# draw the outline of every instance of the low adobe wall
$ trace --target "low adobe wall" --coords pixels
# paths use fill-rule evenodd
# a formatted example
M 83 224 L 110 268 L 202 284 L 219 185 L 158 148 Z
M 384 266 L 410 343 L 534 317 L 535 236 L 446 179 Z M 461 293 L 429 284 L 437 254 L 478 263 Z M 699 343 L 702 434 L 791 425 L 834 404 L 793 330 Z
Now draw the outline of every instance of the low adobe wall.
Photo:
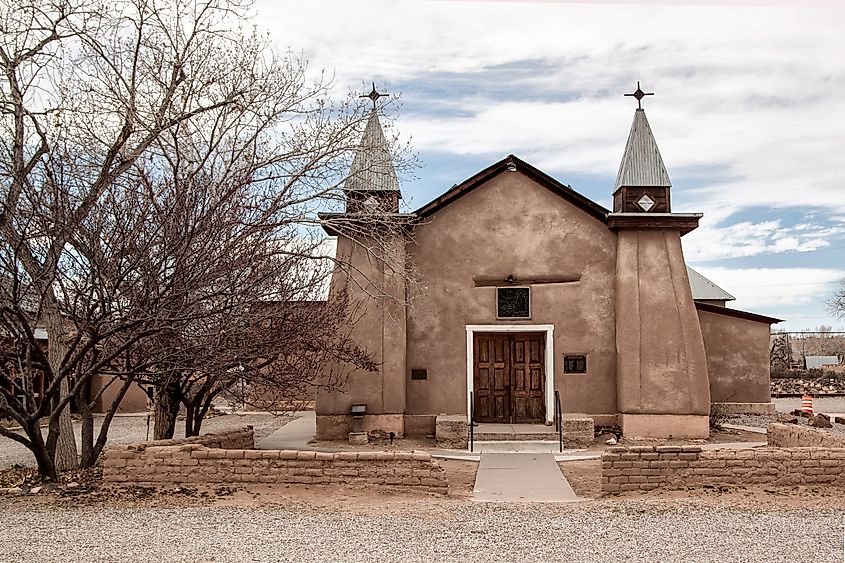
M 198 444 L 208 448 L 225 449 L 254 449 L 254 430 L 251 425 L 239 428 L 233 428 L 214 433 L 208 433 L 198 436 L 175 439 L 148 441 L 136 444 L 119 446 L 110 446 L 109 449 L 132 448 L 142 450 L 149 447 L 185 445 L 190 444 Z
M 787 424 L 775 423 L 769 425 L 767 429 L 767 441 L 769 446 L 784 448 L 809 447 L 841 448 L 845 448 L 845 436 L 820 429 L 800 426 L 796 424 Z
M 693 486 L 768 484 L 786 485 L 830 484 L 845 487 L 845 449 L 813 448 L 718 450 L 703 451 L 697 446 L 636 446 L 609 448 L 602 456 L 602 491 L 608 495 L 628 491 L 645 491 L 661 488 L 677 488 Z
M 309 451 L 265 450 L 252 450 L 253 434 L 251 427 L 184 440 L 169 440 L 128 445 L 112 445 L 104 452 L 103 481 L 116 484 L 243 483 L 297 484 L 328 484 L 371 485 L 397 487 L 443 494 L 448 493 L 448 481 L 441 466 L 426 452 L 350 452 L 330 453 Z

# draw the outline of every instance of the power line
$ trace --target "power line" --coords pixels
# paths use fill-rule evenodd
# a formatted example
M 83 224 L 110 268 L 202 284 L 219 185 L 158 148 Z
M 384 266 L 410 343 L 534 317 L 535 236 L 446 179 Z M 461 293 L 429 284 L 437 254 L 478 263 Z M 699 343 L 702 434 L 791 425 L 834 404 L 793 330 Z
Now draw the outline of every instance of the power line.
M 836 280 L 832 281 L 822 282 L 800 283 L 776 284 L 748 285 L 731 285 L 730 288 L 750 288 L 773 287 L 802 286 L 824 285 L 835 284 L 840 283 L 840 280 Z

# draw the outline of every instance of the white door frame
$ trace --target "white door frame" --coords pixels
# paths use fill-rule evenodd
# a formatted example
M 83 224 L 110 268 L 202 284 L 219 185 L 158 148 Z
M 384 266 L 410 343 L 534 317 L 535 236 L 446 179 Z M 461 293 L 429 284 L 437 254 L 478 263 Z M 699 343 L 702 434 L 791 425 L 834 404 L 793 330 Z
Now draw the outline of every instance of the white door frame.
M 466 325 L 467 359 L 467 412 L 467 419 L 470 423 L 470 395 L 474 389 L 474 362 L 473 353 L 474 333 L 479 332 L 545 332 L 545 374 L 546 378 L 545 399 L 546 423 L 550 424 L 554 422 L 554 343 L 553 339 L 554 325 L 550 324 L 536 325 L 498 325 Z

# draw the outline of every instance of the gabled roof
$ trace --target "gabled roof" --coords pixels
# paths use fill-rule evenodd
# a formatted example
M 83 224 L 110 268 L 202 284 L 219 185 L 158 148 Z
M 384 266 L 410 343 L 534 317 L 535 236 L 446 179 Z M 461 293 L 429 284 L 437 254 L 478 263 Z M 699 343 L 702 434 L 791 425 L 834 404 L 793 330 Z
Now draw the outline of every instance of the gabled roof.
M 357 191 L 396 191 L 401 193 L 398 181 L 393 164 L 388 144 L 385 138 L 377 113 L 372 111 L 353 160 L 349 176 L 344 186 L 344 190 Z
M 776 324 L 784 320 L 776 318 L 749 312 L 711 304 L 705 303 L 698 301 L 694 301 L 696 310 L 711 313 L 767 324 Z
M 687 265 L 687 270 L 692 292 L 693 298 L 697 300 L 721 300 L 726 301 L 735 300 L 735 297 L 730 294 L 707 278 Z
M 819 368 L 823 366 L 835 365 L 839 365 L 839 360 L 838 356 L 805 356 L 805 365 L 806 369 L 812 369 Z
M 454 185 L 451 189 L 413 213 L 419 217 L 423 218 L 431 215 L 499 174 L 519 171 L 602 222 L 606 224 L 606 216 L 610 211 L 573 190 L 570 186 L 565 185 L 548 175 L 513 155 L 512 154 L 483 170 L 461 183 Z
M 634 118 L 616 180 L 614 191 L 623 186 L 632 187 L 671 187 L 671 182 L 644 111 L 643 109 L 636 109 Z

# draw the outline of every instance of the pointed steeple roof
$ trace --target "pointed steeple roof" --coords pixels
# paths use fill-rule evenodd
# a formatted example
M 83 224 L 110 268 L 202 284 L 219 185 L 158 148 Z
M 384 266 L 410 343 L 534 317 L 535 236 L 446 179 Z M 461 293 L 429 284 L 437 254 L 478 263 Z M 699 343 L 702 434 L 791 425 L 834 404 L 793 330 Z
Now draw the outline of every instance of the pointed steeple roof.
M 356 151 L 350 171 L 350 175 L 345 184 L 344 189 L 354 191 L 394 191 L 401 192 L 391 157 L 390 151 L 381 126 L 375 107 L 370 115 L 360 143 Z
M 618 190 L 621 186 L 634 187 L 671 187 L 671 182 L 644 111 L 643 109 L 636 109 L 634 118 L 618 173 L 614 190 Z

